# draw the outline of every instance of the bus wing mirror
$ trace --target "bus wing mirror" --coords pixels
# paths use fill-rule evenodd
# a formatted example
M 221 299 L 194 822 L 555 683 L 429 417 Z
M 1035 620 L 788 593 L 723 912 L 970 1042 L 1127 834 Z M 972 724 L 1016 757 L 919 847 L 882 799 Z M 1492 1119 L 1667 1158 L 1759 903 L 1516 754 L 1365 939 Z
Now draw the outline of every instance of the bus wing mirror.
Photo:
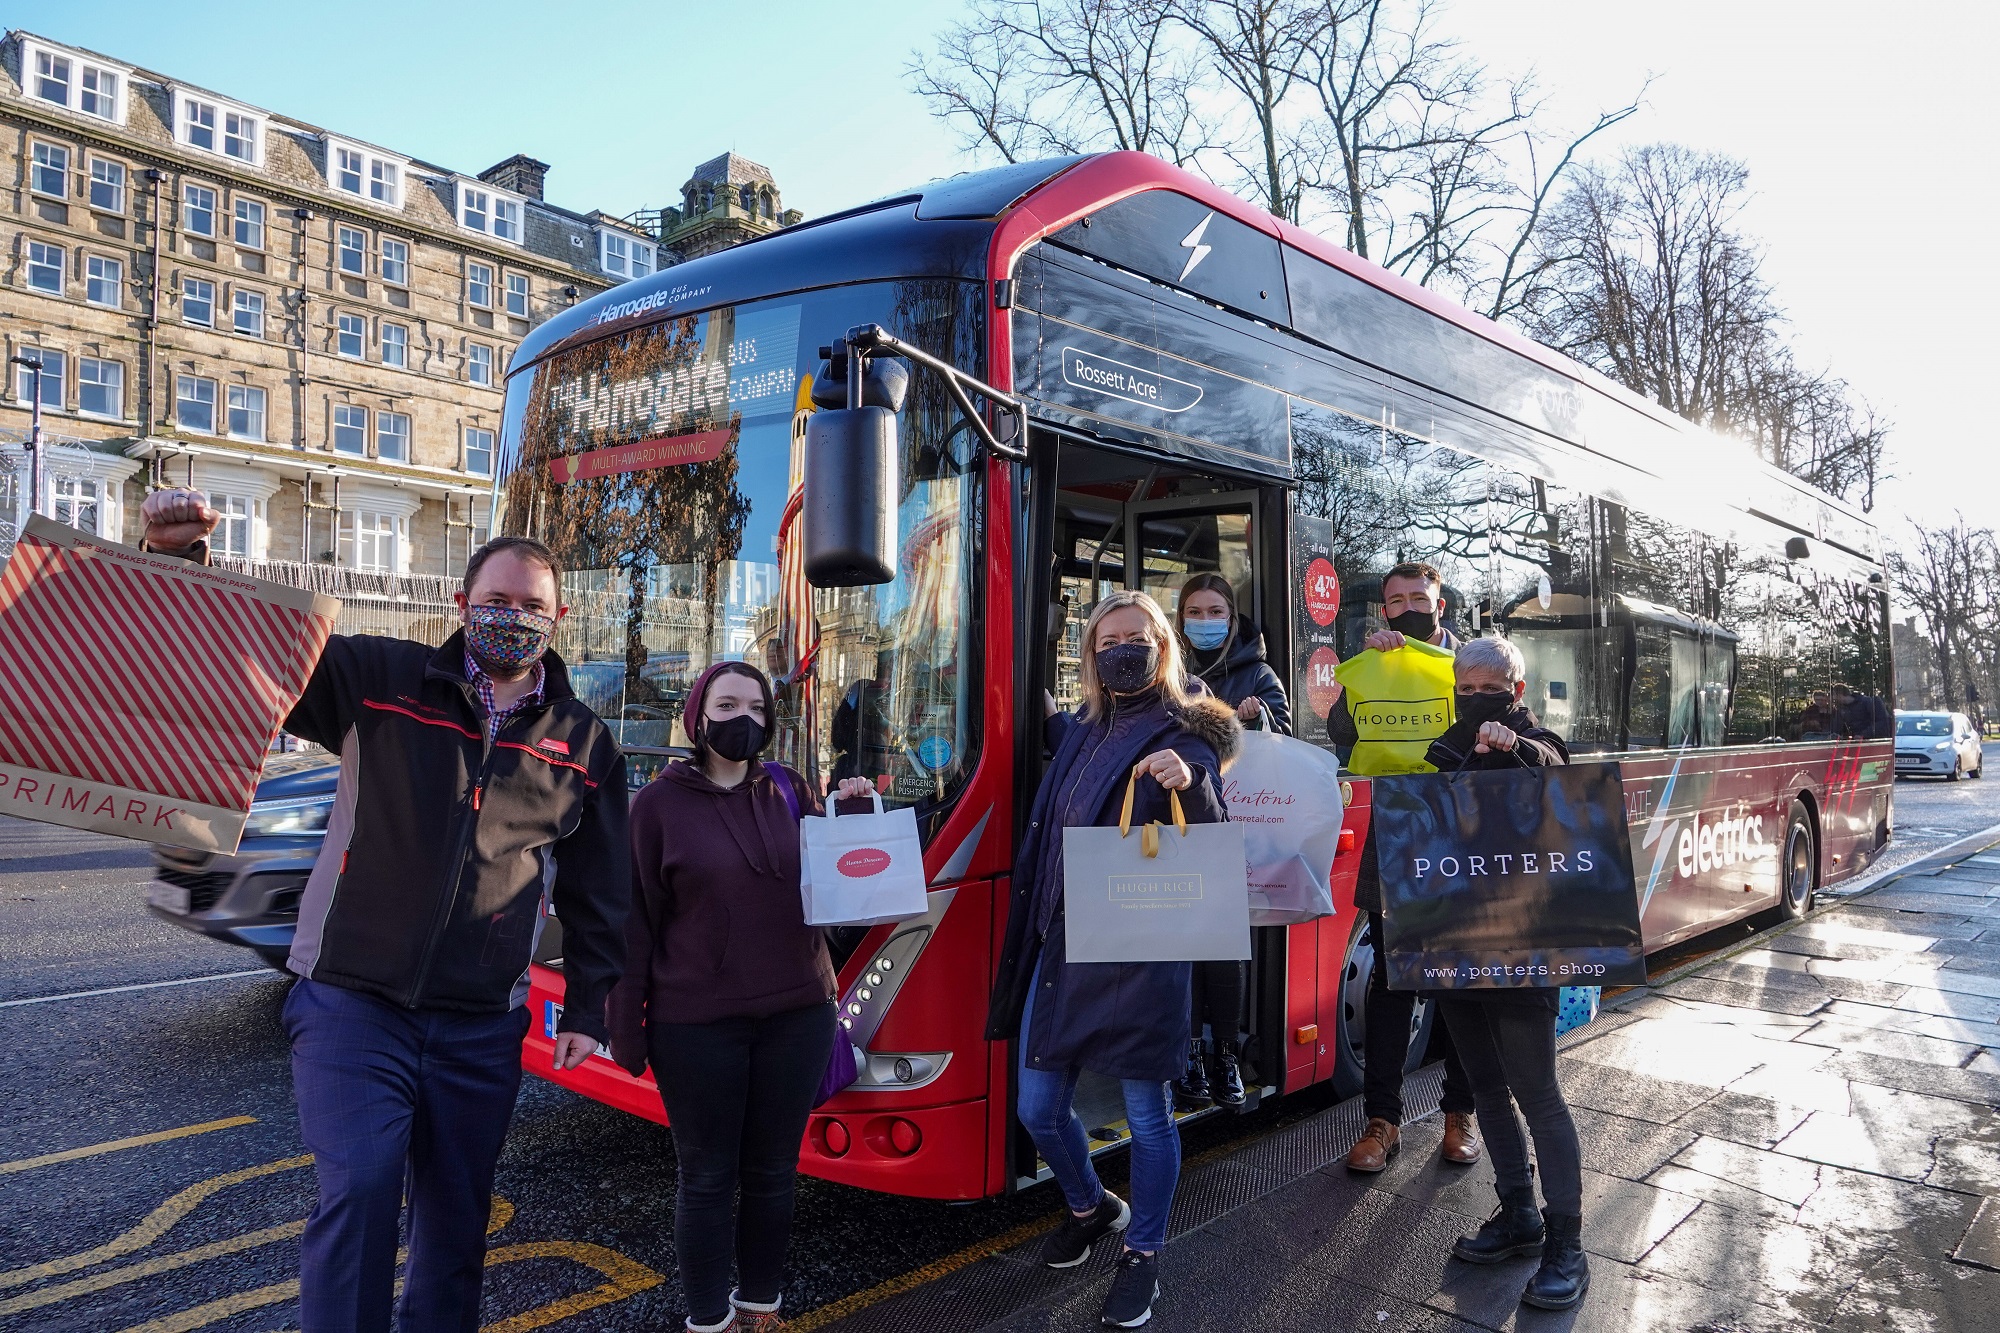
M 808 419 L 805 440 L 802 512 L 805 578 L 813 587 L 830 588 L 886 584 L 895 580 L 894 500 L 898 451 L 896 414 L 882 406 L 862 406 L 817 411 Z

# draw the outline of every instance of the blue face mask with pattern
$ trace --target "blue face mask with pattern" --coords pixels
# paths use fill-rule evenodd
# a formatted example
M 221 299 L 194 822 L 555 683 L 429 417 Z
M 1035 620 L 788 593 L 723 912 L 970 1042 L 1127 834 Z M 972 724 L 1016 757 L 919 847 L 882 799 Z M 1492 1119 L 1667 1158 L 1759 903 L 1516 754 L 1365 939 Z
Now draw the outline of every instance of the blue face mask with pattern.
M 1220 647 L 1228 637 L 1231 623 L 1226 619 L 1191 620 L 1183 622 L 1183 631 L 1190 644 L 1199 651 L 1212 651 Z

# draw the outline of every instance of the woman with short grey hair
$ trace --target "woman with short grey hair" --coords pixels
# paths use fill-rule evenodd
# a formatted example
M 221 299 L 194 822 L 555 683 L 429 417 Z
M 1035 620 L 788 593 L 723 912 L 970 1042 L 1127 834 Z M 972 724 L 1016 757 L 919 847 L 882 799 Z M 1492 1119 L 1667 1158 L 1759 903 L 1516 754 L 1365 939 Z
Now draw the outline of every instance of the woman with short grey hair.
M 1556 1076 L 1555 1046 L 1558 989 L 1455 990 L 1438 996 L 1439 1009 L 1470 1082 L 1480 1130 L 1491 1152 L 1500 1207 L 1477 1233 L 1455 1242 L 1454 1255 L 1469 1262 L 1491 1264 L 1519 1255 L 1540 1253 L 1542 1262 L 1523 1293 L 1523 1302 L 1544 1309 L 1567 1309 L 1579 1303 L 1590 1281 L 1581 1241 L 1581 1168 L 1578 1135 Z M 1521 702 L 1526 690 L 1524 661 L 1517 647 L 1502 637 L 1485 636 L 1461 645 L 1454 658 L 1456 722 L 1431 746 L 1425 758 L 1443 772 L 1568 764 L 1564 741 L 1541 725 Z M 1534 1142 L 1546 1208 L 1538 1212 L 1527 1146 L 1515 1108 L 1518 1103 Z

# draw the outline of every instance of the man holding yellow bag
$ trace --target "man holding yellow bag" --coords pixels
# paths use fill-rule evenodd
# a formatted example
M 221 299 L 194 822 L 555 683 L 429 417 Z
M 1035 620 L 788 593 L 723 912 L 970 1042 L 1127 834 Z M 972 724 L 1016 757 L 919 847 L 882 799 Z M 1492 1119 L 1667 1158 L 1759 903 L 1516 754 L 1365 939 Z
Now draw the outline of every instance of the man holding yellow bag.
M 1453 655 L 1460 644 L 1444 623 L 1446 604 L 1440 571 L 1426 562 L 1395 565 L 1381 580 L 1382 607 L 1388 628 L 1369 635 L 1365 649 L 1334 670 L 1343 693 L 1328 719 L 1329 739 L 1348 756 L 1347 767 L 1360 777 L 1436 771 L 1424 754 L 1453 722 Z M 1368 1126 L 1346 1159 L 1350 1171 L 1380 1173 L 1400 1151 L 1401 1093 L 1416 993 L 1388 990 L 1380 886 L 1372 827 L 1364 846 L 1355 891 L 1355 906 L 1369 914 L 1375 962 L 1366 1007 L 1363 1100 Z M 1472 1164 L 1481 1157 L 1469 1080 L 1447 1043 L 1441 1108 L 1446 1118 L 1440 1158 L 1453 1164 Z

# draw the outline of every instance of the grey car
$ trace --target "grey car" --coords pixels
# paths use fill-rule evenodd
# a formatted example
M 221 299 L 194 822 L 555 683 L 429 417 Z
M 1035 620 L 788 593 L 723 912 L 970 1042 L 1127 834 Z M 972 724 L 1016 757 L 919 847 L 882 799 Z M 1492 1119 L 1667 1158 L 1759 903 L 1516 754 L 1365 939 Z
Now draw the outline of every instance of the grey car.
M 1896 711 L 1895 768 L 1897 776 L 1938 776 L 1950 781 L 1983 776 L 1983 749 L 1980 737 L 1966 714 L 1940 711 Z
M 258 786 L 241 843 L 233 855 L 218 855 L 160 846 L 154 848 L 155 878 L 146 895 L 150 912 L 185 929 L 253 950 L 271 966 L 283 970 L 296 927 L 301 893 L 320 849 L 334 796 L 338 767 L 327 755 L 298 755 L 275 760 Z

